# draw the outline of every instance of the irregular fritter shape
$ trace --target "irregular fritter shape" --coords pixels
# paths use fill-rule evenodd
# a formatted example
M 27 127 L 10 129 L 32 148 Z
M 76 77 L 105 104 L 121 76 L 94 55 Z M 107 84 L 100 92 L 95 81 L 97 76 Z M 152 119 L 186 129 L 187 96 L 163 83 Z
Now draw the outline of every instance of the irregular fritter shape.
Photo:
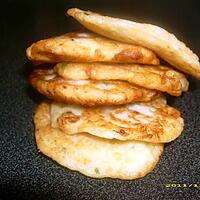
M 120 140 L 133 140 L 144 141 L 154 143 L 166 143 L 171 141 L 177 138 L 181 133 L 183 129 L 184 124 L 183 120 L 180 116 L 180 112 L 162 102 L 156 101 L 154 102 L 140 103 L 130 104 L 122 106 L 112 107 L 85 108 L 80 106 L 68 105 L 61 104 L 54 102 L 51 106 L 51 118 L 52 126 L 58 127 L 62 130 L 68 134 L 75 134 L 79 132 L 86 132 L 96 136 L 110 139 L 114 138 Z
M 160 95 L 161 94 L 157 91 L 143 88 L 131 85 L 131 84 L 121 81 L 100 81 L 78 80 L 66 80 L 62 78 L 55 73 L 51 70 L 35 70 L 30 77 L 30 81 L 33 87 L 41 93 L 49 98 L 66 103 L 72 103 L 90 106 L 101 105 L 116 105 L 128 103 L 136 101 L 148 101 Z
M 127 81 L 132 84 L 151 89 L 156 89 L 165 92 L 167 92 L 172 95 L 176 96 L 180 96 L 183 91 L 187 91 L 189 83 L 184 75 L 168 67 L 162 66 L 154 66 L 131 64 L 120 64 L 88 63 L 58 63 L 55 68 L 56 72 L 61 76 L 66 79 L 79 80 L 85 80 L 89 79 L 96 80 L 118 80 Z
M 56 37 L 42 40 L 37 42 L 30 46 L 27 50 L 27 57 L 31 60 L 37 64 L 44 63 L 55 63 L 67 61 L 84 62 L 103 62 L 126 63 L 137 63 L 150 64 L 155 65 L 160 63 L 156 56 L 152 51 L 140 46 L 132 45 L 123 43 L 105 38 L 101 36 L 88 32 L 83 31 L 81 32 L 75 32 L 69 33 Z
M 72 16 L 88 29 L 105 36 L 119 41 L 140 45 L 148 48 L 152 50 L 156 53 L 162 58 L 171 64 L 175 67 L 182 71 L 191 74 L 200 80 L 200 65 L 198 56 L 195 54 L 172 34 L 161 28 L 157 26 L 149 24 L 144 24 L 112 17 L 104 16 L 88 11 L 83 11 L 75 8 L 67 10 L 68 15 Z
M 75 135 L 68 135 L 62 132 L 58 129 L 52 128 L 50 125 L 49 104 L 43 103 L 39 105 L 34 118 L 36 134 L 35 132 L 37 146 L 40 151 L 60 164 L 72 170 L 78 171 L 85 175 L 97 178 L 109 177 L 123 179 L 136 179 L 144 176 L 152 171 L 159 160 L 159 158 L 163 151 L 163 144 L 152 144 L 143 142 L 129 141 L 124 142 L 115 140 L 109 140 L 82 133 Z

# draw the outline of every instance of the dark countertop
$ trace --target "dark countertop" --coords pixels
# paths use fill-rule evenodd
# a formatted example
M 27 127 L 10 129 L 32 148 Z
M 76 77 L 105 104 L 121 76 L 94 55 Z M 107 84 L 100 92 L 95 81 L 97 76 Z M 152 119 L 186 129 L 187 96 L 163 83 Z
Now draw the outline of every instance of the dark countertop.
M 1 62 L 0 67 L 0 108 L 1 112 L 0 119 L 0 150 L 1 154 L 0 159 L 0 199 L 80 199 L 160 199 L 200 199 L 200 193 L 200 111 L 200 81 L 190 78 L 190 90 L 181 97 L 177 98 L 169 98 L 169 104 L 178 108 L 181 112 L 185 120 L 185 128 L 183 134 L 175 141 L 165 145 L 165 150 L 159 164 L 153 172 L 144 178 L 131 181 L 126 181 L 107 179 L 93 179 L 64 168 L 41 154 L 36 149 L 32 119 L 34 108 L 43 98 L 30 87 L 27 82 L 28 75 L 32 69 L 32 65 L 27 60 L 25 56 L 25 50 L 31 43 L 40 39 L 60 34 L 80 27 L 80 25 L 71 18 L 64 16 L 64 12 L 71 7 L 78 7 L 84 9 L 88 9 L 110 15 L 160 25 L 174 33 L 199 55 L 200 50 L 199 46 L 200 42 L 200 29 L 199 25 L 200 17 L 199 11 L 200 7 L 198 0 L 186 1 L 142 1 L 138 1 L 134 0 L 130 1 L 108 1 L 104 0 L 100 1 L 76 1 L 63 0 L 57 1 L 50 0 L 40 1 L 20 1 L 8 0 L 1 4 L 0 33 L 1 39 L 0 58 Z M 198 184 L 198 188 L 193 185 L 186 188 L 169 188 L 165 185 L 174 183 L 183 184 Z

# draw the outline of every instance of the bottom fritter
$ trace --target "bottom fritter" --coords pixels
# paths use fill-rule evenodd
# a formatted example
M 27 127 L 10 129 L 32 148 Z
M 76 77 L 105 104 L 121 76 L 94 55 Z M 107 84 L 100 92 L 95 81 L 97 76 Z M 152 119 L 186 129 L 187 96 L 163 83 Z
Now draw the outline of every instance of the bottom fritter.
M 74 135 L 68 135 L 57 129 L 50 126 L 50 104 L 46 103 L 41 103 L 37 109 L 34 119 L 36 131 L 36 140 L 39 150 L 43 153 L 67 168 L 78 171 L 88 176 L 99 178 L 107 177 L 123 179 L 134 179 L 142 177 L 151 172 L 158 162 L 163 150 L 163 144 L 156 144 L 134 141 L 122 141 L 105 139 L 90 135 L 86 133 L 81 133 Z

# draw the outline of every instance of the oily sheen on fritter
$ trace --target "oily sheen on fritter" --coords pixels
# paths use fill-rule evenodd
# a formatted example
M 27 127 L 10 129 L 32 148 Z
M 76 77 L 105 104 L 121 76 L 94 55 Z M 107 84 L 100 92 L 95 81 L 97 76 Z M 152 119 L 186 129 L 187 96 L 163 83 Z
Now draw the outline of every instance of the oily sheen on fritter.
M 154 25 L 149 24 L 139 23 L 122 19 L 105 16 L 95 13 L 89 11 L 85 11 L 75 8 L 67 10 L 67 14 L 73 17 L 88 29 L 106 37 L 119 41 L 131 44 L 135 44 L 143 46 L 153 51 L 163 59 L 178 69 L 186 73 L 190 74 L 199 79 L 200 79 L 200 65 L 198 56 L 191 51 L 184 43 L 180 41 L 172 34 L 168 32 L 162 28 Z
M 51 122 L 52 126 L 58 128 L 67 134 L 76 134 L 80 132 L 86 132 L 93 135 L 100 137 L 109 139 L 128 140 L 133 140 L 144 141 L 154 143 L 166 143 L 176 139 L 181 133 L 183 129 L 184 122 L 180 115 L 179 111 L 174 108 L 167 105 L 163 99 L 158 99 L 151 102 L 141 103 L 134 103 L 121 106 L 114 106 L 87 108 L 80 106 L 61 104 L 54 101 L 51 105 Z
M 182 92 L 188 90 L 189 83 L 183 74 L 168 67 L 163 66 L 159 65 L 160 66 L 155 66 L 132 64 L 122 64 L 100 63 L 58 63 L 54 68 L 57 73 L 61 76 L 66 79 L 79 80 L 118 80 L 126 81 L 132 84 L 140 86 L 146 88 L 159 90 L 163 92 L 166 92 L 172 95 L 177 96 L 181 96 Z
M 161 95 L 159 91 L 147 89 L 132 85 L 126 82 L 120 81 L 102 81 L 80 80 L 68 80 L 64 79 L 56 74 L 53 70 L 48 70 L 42 69 L 44 70 L 34 70 L 30 77 L 30 81 L 33 87 L 37 90 L 42 94 L 51 99 L 62 102 L 67 103 L 79 104 L 88 106 L 107 105 L 117 105 L 124 104 L 137 101 L 149 101 Z
M 151 172 L 158 162 L 163 150 L 163 144 L 156 144 L 134 141 L 124 141 L 110 140 L 97 137 L 85 133 L 81 133 L 74 135 L 68 135 L 56 128 L 51 127 L 50 120 L 50 107 L 49 103 L 41 103 L 37 109 L 34 117 L 36 142 L 38 148 L 42 153 L 51 158 L 60 164 L 72 170 L 78 171 L 85 175 L 96 178 L 100 178 L 107 177 L 123 179 L 133 179 L 140 178 Z
M 46 63 L 55 63 L 68 61 L 77 62 L 100 62 L 123 63 L 138 63 L 155 65 L 159 64 L 159 60 L 156 56 L 152 51 L 140 46 L 127 44 L 112 40 L 96 34 L 89 32 L 84 31 L 80 32 L 72 32 L 56 37 L 41 40 L 31 45 L 27 50 L 27 57 L 33 62 L 37 64 Z

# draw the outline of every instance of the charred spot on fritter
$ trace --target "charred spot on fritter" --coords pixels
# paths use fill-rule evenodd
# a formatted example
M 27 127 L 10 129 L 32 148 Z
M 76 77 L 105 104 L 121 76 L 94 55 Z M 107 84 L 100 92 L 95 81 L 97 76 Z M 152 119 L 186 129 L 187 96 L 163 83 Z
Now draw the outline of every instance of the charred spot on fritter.
M 122 136 L 128 136 L 129 135 L 125 130 L 121 129 L 114 131 L 118 133 Z
M 80 116 L 78 116 L 71 112 L 66 112 L 62 114 L 57 120 L 58 124 L 63 125 L 70 123 L 76 123 L 80 118 Z

